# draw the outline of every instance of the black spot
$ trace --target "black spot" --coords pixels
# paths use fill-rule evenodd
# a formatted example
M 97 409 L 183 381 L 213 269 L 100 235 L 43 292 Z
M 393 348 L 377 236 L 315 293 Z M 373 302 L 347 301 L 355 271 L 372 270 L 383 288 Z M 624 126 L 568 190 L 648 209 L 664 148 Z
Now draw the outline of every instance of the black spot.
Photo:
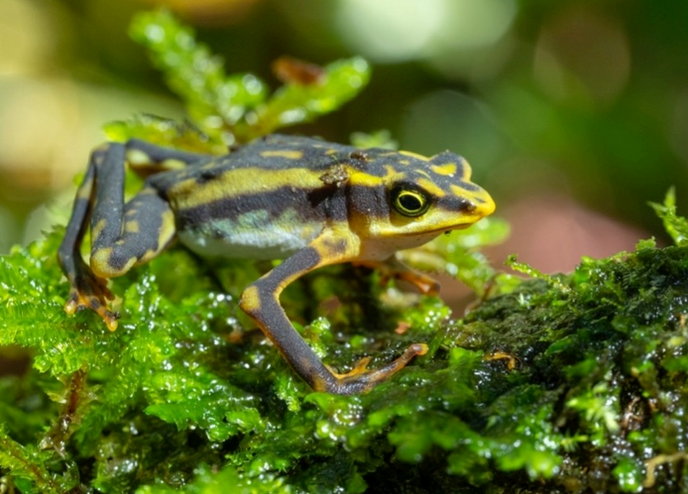
M 215 178 L 224 171 L 219 167 L 217 168 L 213 168 L 205 169 L 201 170 L 199 174 L 195 177 L 197 184 L 203 184 L 210 181 L 215 179 Z
M 449 196 L 444 196 L 439 201 L 439 206 L 443 209 L 449 211 L 454 211 L 459 212 L 470 213 L 475 210 L 476 206 L 473 202 L 467 199 L 459 197 Z

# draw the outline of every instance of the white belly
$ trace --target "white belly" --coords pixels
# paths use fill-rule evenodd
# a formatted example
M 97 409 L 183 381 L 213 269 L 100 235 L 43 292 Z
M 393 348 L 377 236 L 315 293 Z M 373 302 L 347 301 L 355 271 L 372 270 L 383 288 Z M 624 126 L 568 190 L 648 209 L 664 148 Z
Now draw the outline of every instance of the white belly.
M 219 257 L 253 259 L 282 259 L 307 246 L 310 242 L 323 229 L 320 223 L 303 223 L 288 212 L 270 220 L 261 213 L 245 213 L 236 219 L 222 219 L 212 220 L 202 225 L 187 229 L 178 232 L 178 237 L 183 244 L 193 251 L 204 257 Z

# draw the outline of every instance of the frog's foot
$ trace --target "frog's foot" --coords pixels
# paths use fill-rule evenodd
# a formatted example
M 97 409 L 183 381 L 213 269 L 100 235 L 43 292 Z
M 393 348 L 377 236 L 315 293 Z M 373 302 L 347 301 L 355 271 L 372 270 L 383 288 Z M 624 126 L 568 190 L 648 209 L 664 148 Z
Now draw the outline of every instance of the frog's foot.
M 417 271 L 409 269 L 404 271 L 394 273 L 396 278 L 401 279 L 410 283 L 416 287 L 421 293 L 428 295 L 439 295 L 440 284 L 433 278 Z
M 428 350 L 428 345 L 421 343 L 411 344 L 403 354 L 393 361 L 380 369 L 368 370 L 366 365 L 372 360 L 368 357 L 361 359 L 351 371 L 343 374 L 332 373 L 333 380 L 327 380 L 316 387 L 325 391 L 336 394 L 347 395 L 368 391 L 380 382 L 384 381 L 405 367 L 414 357 L 426 354 Z
M 107 288 L 107 280 L 91 275 L 80 275 L 74 281 L 68 298 L 64 308 L 67 314 L 72 315 L 78 311 L 87 308 L 96 312 L 103 320 L 110 331 L 114 331 L 117 327 L 117 323 L 118 315 L 108 309 L 108 301 L 113 300 L 114 296 L 111 291 Z
M 440 284 L 433 278 L 423 273 L 417 271 L 405 265 L 394 257 L 380 262 L 373 261 L 357 262 L 353 264 L 366 266 L 370 268 L 377 269 L 382 275 L 382 283 L 384 284 L 391 278 L 405 281 L 413 285 L 422 293 L 428 295 L 439 295 Z

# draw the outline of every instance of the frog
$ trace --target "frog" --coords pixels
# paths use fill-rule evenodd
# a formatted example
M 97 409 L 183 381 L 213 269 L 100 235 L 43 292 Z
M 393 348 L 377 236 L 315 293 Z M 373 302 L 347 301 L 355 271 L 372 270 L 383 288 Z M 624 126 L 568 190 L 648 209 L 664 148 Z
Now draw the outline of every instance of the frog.
M 282 260 L 243 290 L 238 305 L 270 340 L 296 374 L 314 390 L 344 395 L 366 392 L 404 368 L 409 362 L 428 351 L 426 343 L 412 343 L 401 355 L 379 368 L 369 369 L 370 356 L 363 359 L 348 372 L 340 374 L 323 362 L 297 331 L 281 305 L 280 296 L 285 287 L 302 276 L 324 266 L 347 263 L 381 269 L 384 275 L 406 280 L 425 293 L 437 293 L 438 283 L 428 275 L 408 268 L 396 256 L 397 251 L 423 245 L 440 234 L 467 227 L 493 213 L 496 205 L 487 191 L 471 181 L 471 167 L 464 158 L 448 150 L 429 157 L 416 153 L 379 148 L 363 148 L 329 142 L 318 138 L 273 134 L 237 147 L 224 156 L 179 150 L 132 138 L 123 142 L 107 142 L 92 151 L 58 250 L 58 262 L 71 287 L 64 308 L 69 315 L 86 308 L 96 312 L 110 331 L 116 330 L 119 315 L 111 307 L 114 296 L 107 282 L 156 257 L 176 241 L 200 257 Z M 140 190 L 127 200 L 124 195 L 126 166 L 143 179 Z M 87 261 L 81 254 L 81 245 L 90 229 L 90 255 Z

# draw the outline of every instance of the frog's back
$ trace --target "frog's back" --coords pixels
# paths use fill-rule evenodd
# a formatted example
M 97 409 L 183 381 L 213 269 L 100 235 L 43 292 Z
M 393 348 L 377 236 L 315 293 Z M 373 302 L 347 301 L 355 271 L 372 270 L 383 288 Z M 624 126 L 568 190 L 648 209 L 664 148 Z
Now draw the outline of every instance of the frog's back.
M 271 135 L 242 147 L 225 156 L 202 161 L 185 168 L 159 174 L 150 178 L 149 183 L 164 195 L 175 212 L 179 237 L 192 250 L 204 255 L 218 255 L 241 258 L 282 258 L 304 247 L 330 222 L 346 216 L 344 192 L 324 182 L 322 176 L 337 161 L 355 151 L 353 147 L 328 142 L 312 138 Z
M 256 167 L 264 169 L 280 169 L 296 167 L 318 170 L 327 169 L 335 161 L 346 157 L 357 149 L 354 147 L 325 141 L 320 139 L 307 137 L 273 134 L 242 147 L 223 158 L 218 164 L 232 168 L 243 167 Z

